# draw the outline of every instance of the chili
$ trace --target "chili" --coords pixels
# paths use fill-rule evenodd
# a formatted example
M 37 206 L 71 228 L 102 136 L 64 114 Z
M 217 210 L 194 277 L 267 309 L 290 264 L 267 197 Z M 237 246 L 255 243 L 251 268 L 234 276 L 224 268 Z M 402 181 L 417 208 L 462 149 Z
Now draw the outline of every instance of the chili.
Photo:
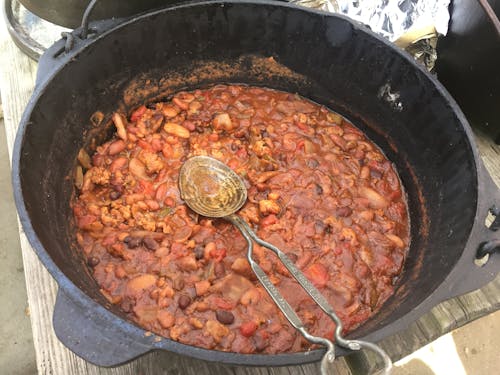
M 79 245 L 104 296 L 124 310 L 130 319 L 146 329 L 173 340 L 205 348 L 244 353 L 274 353 L 306 350 L 311 346 L 290 325 L 254 277 L 246 257 L 246 243 L 238 231 L 225 221 L 200 217 L 184 205 L 177 186 L 179 169 L 188 156 L 209 155 L 226 163 L 244 179 L 248 189 L 248 200 L 239 213 L 263 239 L 281 248 L 319 289 L 334 308 L 349 332 L 371 317 L 394 291 L 395 283 L 402 269 L 409 243 L 409 222 L 405 195 L 396 171 L 378 147 L 342 116 L 296 95 L 269 89 L 236 85 L 219 85 L 208 89 L 177 93 L 171 100 L 140 106 L 128 118 L 122 113 L 115 113 L 112 118 L 117 130 L 113 138 L 98 147 L 91 158 L 83 150 L 78 154 L 84 178 L 78 182 L 76 198 L 72 203 Z M 297 285 L 273 254 L 256 245 L 255 258 L 314 335 L 331 336 L 335 326 Z

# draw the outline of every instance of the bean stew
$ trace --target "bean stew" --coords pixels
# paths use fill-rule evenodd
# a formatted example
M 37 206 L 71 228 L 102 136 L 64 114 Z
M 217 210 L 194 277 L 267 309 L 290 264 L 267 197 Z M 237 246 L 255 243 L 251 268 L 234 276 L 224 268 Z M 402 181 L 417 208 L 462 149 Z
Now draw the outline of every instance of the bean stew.
M 78 244 L 104 296 L 123 310 L 131 320 L 147 330 L 182 343 L 210 349 L 243 353 L 273 353 L 305 351 L 311 346 L 287 321 L 254 277 L 246 257 L 246 242 L 237 229 L 223 220 L 213 220 L 195 214 L 181 200 L 178 185 L 179 168 L 187 158 L 197 155 L 209 155 L 225 163 L 244 179 L 248 192 L 248 201 L 238 213 L 262 238 L 282 249 L 329 301 L 344 324 L 344 333 L 351 331 L 375 314 L 394 291 L 396 281 L 401 272 L 409 244 L 409 220 L 404 191 L 393 165 L 363 133 L 340 115 L 296 95 L 269 89 L 237 85 L 218 85 L 207 89 L 178 93 L 170 100 L 139 107 L 129 117 L 117 112 L 111 117 L 117 131 L 110 140 L 98 147 L 92 156 L 80 150 L 75 180 L 76 194 L 72 203 Z M 271 251 L 255 246 L 254 257 L 296 311 L 312 334 L 332 338 L 335 326 L 300 287 Z

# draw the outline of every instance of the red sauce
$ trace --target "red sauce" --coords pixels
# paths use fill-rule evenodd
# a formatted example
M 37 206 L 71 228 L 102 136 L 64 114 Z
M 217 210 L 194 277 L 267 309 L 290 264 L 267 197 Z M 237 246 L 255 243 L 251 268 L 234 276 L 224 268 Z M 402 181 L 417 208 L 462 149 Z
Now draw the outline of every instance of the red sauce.
M 248 200 L 239 213 L 254 229 L 260 237 L 282 249 L 319 289 L 332 305 L 349 332 L 371 317 L 394 291 L 394 283 L 401 271 L 409 243 L 409 224 L 405 195 L 393 165 L 363 133 L 341 116 L 296 95 L 268 89 L 233 85 L 176 94 L 172 100 L 138 108 L 128 119 L 117 113 L 112 117 L 118 130 L 111 140 L 98 147 L 87 167 L 73 203 L 77 238 L 103 294 L 141 327 L 182 343 L 212 349 L 245 353 L 274 353 L 306 350 L 310 344 L 292 328 L 255 278 L 246 259 L 246 243 L 238 231 L 227 222 L 200 217 L 187 208 L 180 197 L 177 183 L 180 166 L 190 156 L 209 155 L 227 164 L 243 178 L 248 188 Z M 272 253 L 256 245 L 255 258 L 284 296 L 296 310 L 312 334 L 332 338 L 334 324 L 299 287 Z

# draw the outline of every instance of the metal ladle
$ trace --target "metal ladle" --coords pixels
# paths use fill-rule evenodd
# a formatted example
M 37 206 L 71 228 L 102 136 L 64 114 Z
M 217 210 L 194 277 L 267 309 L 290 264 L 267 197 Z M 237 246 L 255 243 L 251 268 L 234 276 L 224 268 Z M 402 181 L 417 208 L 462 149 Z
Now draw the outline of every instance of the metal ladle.
M 247 258 L 255 275 L 288 320 L 306 339 L 313 343 L 323 345 L 327 348 L 321 362 L 321 371 L 323 375 L 331 373 L 332 364 L 335 358 L 335 350 L 333 342 L 325 338 L 312 335 L 306 331 L 304 324 L 293 309 L 270 280 L 260 266 L 252 259 L 253 251 L 253 241 L 275 253 L 290 273 L 326 314 L 335 322 L 336 326 L 334 337 L 337 344 L 345 348 L 356 350 L 366 348 L 375 352 L 383 359 L 384 365 L 383 374 L 389 374 L 392 368 L 392 362 L 388 355 L 377 345 L 370 342 L 358 340 L 349 340 L 342 337 L 342 323 L 327 301 L 313 285 L 286 255 L 276 247 L 258 237 L 244 220 L 235 214 L 244 204 L 247 199 L 247 190 L 241 178 L 225 164 L 213 158 L 205 156 L 196 156 L 187 160 L 180 169 L 179 184 L 182 199 L 192 210 L 201 215 L 214 218 L 223 218 L 235 225 L 245 238 L 248 244 Z

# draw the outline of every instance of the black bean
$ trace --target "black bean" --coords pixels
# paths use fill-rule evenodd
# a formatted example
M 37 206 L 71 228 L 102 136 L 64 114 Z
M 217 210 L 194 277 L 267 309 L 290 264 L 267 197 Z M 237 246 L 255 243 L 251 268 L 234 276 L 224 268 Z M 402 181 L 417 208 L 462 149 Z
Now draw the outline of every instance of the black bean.
M 216 313 L 216 317 L 217 319 L 220 323 L 228 325 L 233 323 L 234 321 L 234 317 L 233 313 L 230 312 L 225 310 L 217 310 Z
M 125 237 L 124 241 L 130 249 L 136 248 L 141 245 L 142 241 L 142 239 L 138 237 L 134 237 L 129 236 Z
M 231 143 L 230 147 L 233 152 L 234 152 L 239 150 L 239 146 L 237 144 L 233 143 Z
M 214 267 L 214 273 L 217 278 L 220 278 L 224 276 L 225 274 L 225 267 L 223 263 L 221 262 L 217 262 Z
M 115 200 L 121 197 L 122 193 L 118 191 L 114 190 L 110 192 L 109 197 L 111 200 Z
M 294 253 L 289 252 L 285 254 L 294 264 L 297 261 L 298 257 L 295 253 Z
M 315 159 L 311 158 L 312 159 L 307 159 L 306 164 L 309 168 L 314 169 L 318 167 L 319 166 L 319 162 Z
M 317 184 L 315 184 L 315 190 L 316 194 L 321 195 L 323 194 L 323 187 L 322 189 L 321 185 Z
M 173 279 L 172 284 L 173 289 L 178 291 L 183 289 L 185 284 L 182 276 L 178 276 Z
M 196 246 L 194 250 L 194 254 L 196 259 L 199 260 L 204 258 L 204 247 L 202 246 Z
M 92 257 L 88 258 L 87 263 L 90 267 L 94 267 L 98 265 L 100 263 L 100 259 L 94 256 L 90 256 Z
M 178 300 L 178 304 L 179 308 L 184 309 L 188 307 L 191 303 L 191 299 L 189 296 L 185 295 L 180 295 Z
M 152 251 L 158 249 L 159 245 L 152 237 L 145 237 L 143 240 L 143 242 L 147 249 L 148 249 Z

